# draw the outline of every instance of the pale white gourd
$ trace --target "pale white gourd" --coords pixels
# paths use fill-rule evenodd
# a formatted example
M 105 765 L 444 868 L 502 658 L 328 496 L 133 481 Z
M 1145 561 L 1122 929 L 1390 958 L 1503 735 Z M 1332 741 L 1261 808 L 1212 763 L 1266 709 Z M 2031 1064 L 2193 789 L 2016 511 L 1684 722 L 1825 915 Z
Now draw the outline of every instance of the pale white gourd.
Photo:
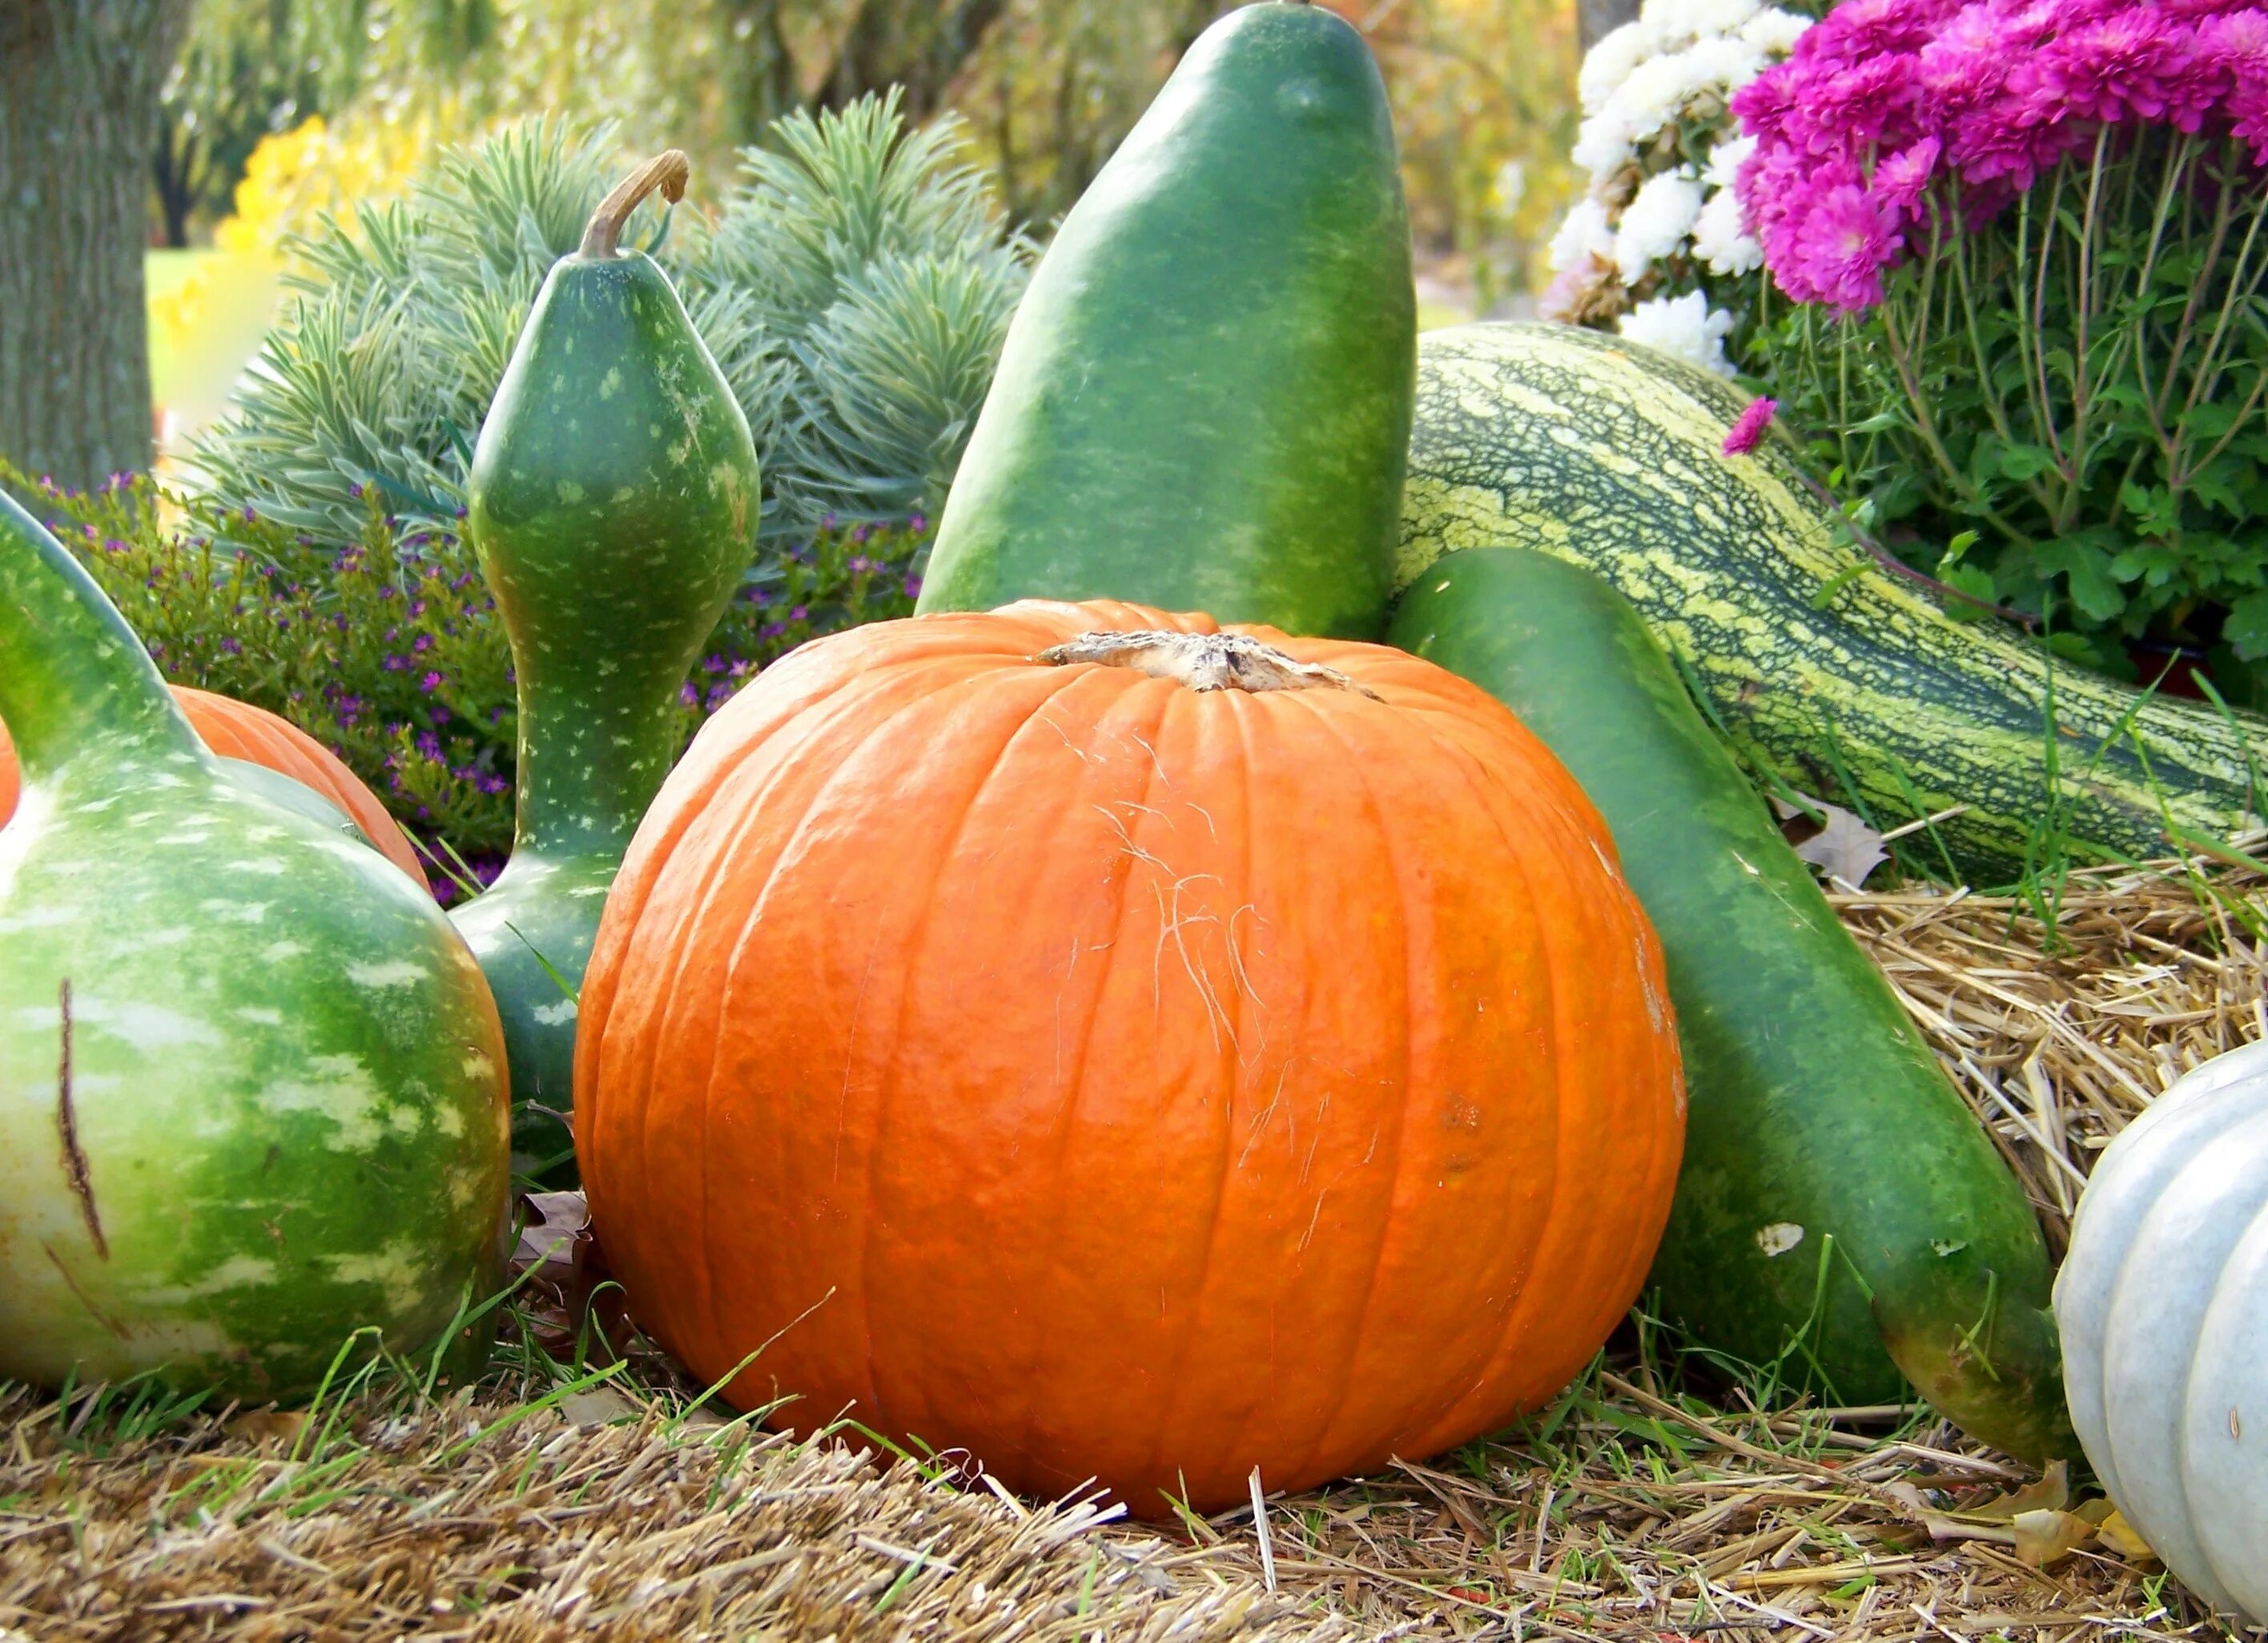
M 2186 1585 L 2220 1608 L 2268 1619 L 2268 1041 L 2219 1057 L 2181 1079 L 2105 1151 L 2083 1196 L 2055 1293 L 2071 1415 L 2087 1455 L 2118 1509 Z

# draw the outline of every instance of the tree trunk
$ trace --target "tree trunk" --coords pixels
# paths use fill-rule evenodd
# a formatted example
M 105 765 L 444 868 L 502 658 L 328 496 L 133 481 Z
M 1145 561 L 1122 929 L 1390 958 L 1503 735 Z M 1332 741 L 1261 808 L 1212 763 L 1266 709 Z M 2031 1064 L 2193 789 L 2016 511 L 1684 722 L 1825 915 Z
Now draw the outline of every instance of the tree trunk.
M 781 0 L 728 0 L 720 9 L 722 61 L 731 66 L 726 82 L 728 138 L 736 145 L 757 144 L 773 122 L 801 104 L 797 65 L 784 33 Z
M 75 488 L 98 485 L 112 472 L 147 468 L 151 458 L 152 415 L 143 259 L 148 235 L 149 166 L 157 135 L 159 90 L 184 34 L 191 0 L 0 0 L 0 453 L 27 470 Z
M 1616 28 L 1637 18 L 1639 10 L 1638 0 L 1576 0 L 1577 31 L 1579 48 L 1585 53 L 1606 34 Z
M 198 164 L 199 137 L 185 133 L 176 134 L 161 117 L 153 161 L 153 179 L 158 204 L 163 220 L 165 245 L 170 249 L 187 249 L 189 217 L 199 193 L 195 180 Z
M 918 122 L 937 111 L 946 88 L 1005 9 L 1005 0 L 916 0 L 910 4 L 867 0 L 858 8 L 820 99 L 822 107 L 843 108 L 861 95 L 895 84 L 902 87 L 907 116 Z

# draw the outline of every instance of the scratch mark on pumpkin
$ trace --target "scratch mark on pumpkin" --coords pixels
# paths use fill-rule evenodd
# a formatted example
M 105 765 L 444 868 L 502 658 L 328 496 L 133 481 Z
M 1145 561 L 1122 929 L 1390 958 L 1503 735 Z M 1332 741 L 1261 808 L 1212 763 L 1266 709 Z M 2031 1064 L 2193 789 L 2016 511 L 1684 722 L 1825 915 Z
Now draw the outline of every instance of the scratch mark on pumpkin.
M 1258 1145 L 1283 1100 L 1284 1087 L 1288 1078 L 1291 1064 L 1288 1058 L 1279 1067 L 1275 1087 L 1267 1105 L 1257 1114 L 1245 1146 L 1238 1160 L 1237 1167 L 1241 1169 L 1248 1160 L 1255 1147 Z
M 1129 739 L 1149 756 L 1158 782 L 1169 792 L 1173 791 L 1173 785 L 1152 743 L 1138 733 L 1129 733 Z
M 56 1251 L 50 1246 L 42 1241 L 41 1248 L 71 1293 L 104 1329 L 122 1342 L 126 1342 L 129 1337 L 124 1328 L 98 1308 L 79 1285 Z
M 110 1256 L 92 1188 L 90 1164 L 78 1138 L 73 1094 L 73 1025 L 70 982 L 65 976 L 59 985 L 60 1041 L 57 1118 L 64 1171 L 72 1191 L 78 1203 L 98 1257 L 107 1261 Z

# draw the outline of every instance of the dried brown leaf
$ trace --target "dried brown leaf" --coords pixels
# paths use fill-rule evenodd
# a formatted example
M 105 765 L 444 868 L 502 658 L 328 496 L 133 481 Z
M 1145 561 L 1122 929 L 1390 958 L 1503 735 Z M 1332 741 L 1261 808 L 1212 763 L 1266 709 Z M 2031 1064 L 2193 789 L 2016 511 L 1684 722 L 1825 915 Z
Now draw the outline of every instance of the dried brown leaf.
M 2018 1513 L 2013 1520 L 2015 1557 L 2029 1566 L 2044 1568 L 2066 1557 L 2096 1534 L 2095 1527 L 2077 1514 L 2057 1509 L 2035 1509 Z

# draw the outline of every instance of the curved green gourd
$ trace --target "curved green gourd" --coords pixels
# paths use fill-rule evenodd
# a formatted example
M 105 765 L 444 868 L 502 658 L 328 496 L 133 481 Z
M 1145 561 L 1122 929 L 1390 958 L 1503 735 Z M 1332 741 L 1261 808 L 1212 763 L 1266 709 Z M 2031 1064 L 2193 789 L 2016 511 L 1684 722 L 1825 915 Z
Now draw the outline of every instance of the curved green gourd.
M 1902 1398 L 1902 1374 L 1970 1433 L 2033 1460 L 2073 1454 L 2049 1297 L 2049 1256 L 2026 1197 L 1874 964 L 1850 937 L 1738 766 L 1700 718 L 1673 665 L 1632 607 L 1594 573 L 1537 551 L 1478 548 L 1443 555 L 1418 577 L 1397 613 L 1389 638 L 1497 695 L 1568 766 L 1611 827 L 1626 876 L 1660 936 L 1683 1051 L 1690 1103 L 1685 1156 L 1670 1219 L 1653 1273 L 1665 1314 L 1710 1347 L 1756 1364 L 1800 1341 L 1785 1365 L 1787 1379 L 1849 1404 Z
M 1386 95 L 1376 64 L 1356 30 L 1322 7 L 1265 0 L 1233 12 L 1204 33 L 1061 226 L 1012 323 L 1001 364 L 944 509 L 919 609 L 987 609 L 1022 597 L 1119 598 L 1306 633 L 1372 638 L 1382 629 L 1391 578 L 1415 379 L 1415 313 L 1409 228 Z
M 650 190 L 681 196 L 686 158 L 671 150 L 622 182 L 595 211 L 579 250 L 553 267 L 534 304 L 480 434 L 469 479 L 468 532 L 512 643 L 519 696 L 517 822 L 513 854 L 495 885 L 454 914 L 491 984 L 504 1026 L 515 1108 L 515 1147 L 523 1168 L 550 1168 L 569 1157 L 576 998 L 608 891 L 635 830 L 675 758 L 682 727 L 677 693 L 751 557 L 759 505 L 757 460 L 746 418 L 664 272 L 645 254 L 615 248 L 622 221 Z
M 206 752 L 122 618 L 65 550 L 14 503 L 0 494 L 0 712 L 22 762 L 23 799 L 0 838 L 0 1376 L 51 1385 L 162 1370 L 173 1381 L 256 1401 L 308 1393 L 355 1330 L 397 1352 L 427 1348 L 501 1278 L 509 1197 L 504 1044 L 493 1006 L 473 956 L 428 896 L 306 792 Z M 468 1369 L 486 1352 L 485 1330 L 475 1327 L 444 1350 Z

